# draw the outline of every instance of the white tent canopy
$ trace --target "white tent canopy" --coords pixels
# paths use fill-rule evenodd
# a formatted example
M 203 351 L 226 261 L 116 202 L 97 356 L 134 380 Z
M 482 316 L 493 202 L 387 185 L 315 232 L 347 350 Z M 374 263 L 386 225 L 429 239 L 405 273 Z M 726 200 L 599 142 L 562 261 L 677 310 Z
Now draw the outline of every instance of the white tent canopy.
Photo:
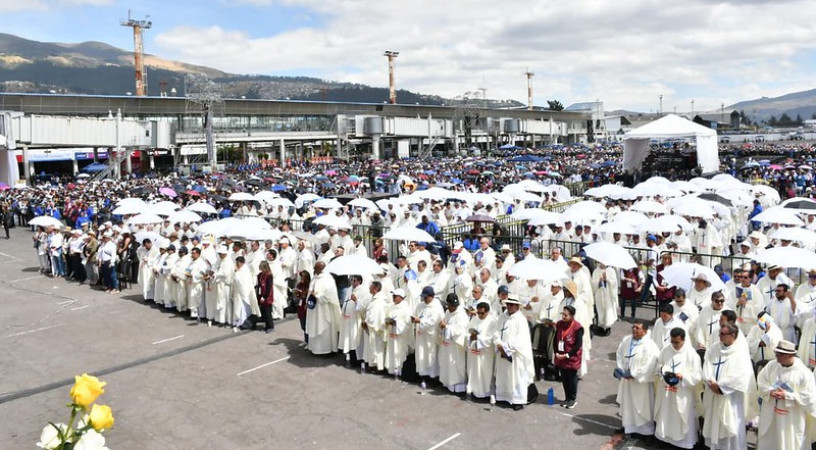
M 674 114 L 670 114 L 629 132 L 624 135 L 624 148 L 623 169 L 629 172 L 640 169 L 649 151 L 649 144 L 651 139 L 672 139 L 695 138 L 698 165 L 702 168 L 703 173 L 716 172 L 719 168 L 718 144 L 716 131 Z

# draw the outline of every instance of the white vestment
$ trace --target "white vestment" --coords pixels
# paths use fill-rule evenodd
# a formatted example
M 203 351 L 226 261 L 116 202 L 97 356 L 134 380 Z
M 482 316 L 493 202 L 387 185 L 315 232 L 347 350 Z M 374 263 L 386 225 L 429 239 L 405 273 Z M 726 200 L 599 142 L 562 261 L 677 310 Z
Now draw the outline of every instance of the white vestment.
M 208 317 L 212 316 L 218 323 L 227 324 L 229 320 L 228 310 L 232 308 L 231 299 L 231 288 L 233 281 L 235 269 L 232 259 L 227 256 L 223 258 L 220 258 L 216 266 L 215 274 L 215 310 L 211 313 L 208 312 Z
M 500 316 L 498 325 L 494 337 L 494 344 L 496 346 L 495 375 L 496 400 L 505 401 L 515 405 L 522 405 L 527 403 L 529 385 L 533 383 L 535 374 L 530 333 L 527 321 L 519 311 L 508 316 L 506 312 Z M 498 349 L 499 344 L 510 359 L 502 357 Z
M 369 366 L 378 370 L 385 370 L 385 347 L 387 330 L 385 324 L 387 304 L 384 293 L 380 292 L 373 296 L 366 308 L 365 321 L 367 328 L 363 331 L 366 341 L 363 358 Z
M 631 335 L 625 337 L 617 348 L 616 359 L 617 368 L 621 369 L 626 376 L 618 381 L 617 402 L 620 406 L 620 414 L 626 434 L 635 433 L 643 435 L 653 435 L 655 430 L 654 415 L 654 381 L 657 358 L 660 351 L 652 340 L 646 337 L 636 340 Z
M 768 363 L 757 376 L 757 387 L 762 403 L 758 433 L 758 449 L 799 450 L 810 449 L 810 442 L 806 434 L 806 416 L 814 414 L 814 396 L 816 396 L 816 384 L 813 373 L 798 359 L 794 359 L 792 366 L 784 367 L 775 360 Z M 770 393 L 781 387 L 785 392 L 785 399 L 779 400 L 771 397 Z
M 467 337 L 468 345 L 467 368 L 467 392 L 478 398 L 486 398 L 494 393 L 493 386 L 495 356 L 495 349 L 493 345 L 493 340 L 498 320 L 491 314 L 487 314 L 484 320 L 475 315 L 469 320 Z M 471 330 L 476 330 L 476 339 L 471 341 Z
M 595 304 L 597 309 L 598 319 L 598 326 L 603 329 L 611 328 L 613 324 L 617 321 L 618 299 L 618 272 L 610 267 L 602 270 L 599 266 L 593 273 L 592 282 Z M 606 280 L 602 281 L 602 274 L 606 274 Z
M 340 311 L 338 295 L 334 280 L 325 270 L 313 279 L 310 291 L 314 293 L 316 300 L 315 308 L 307 310 L 306 325 L 306 332 L 309 337 L 308 348 L 314 354 L 326 354 L 338 351 L 338 338 L 340 323 Z
M 343 302 L 341 310 L 341 323 L 338 347 L 344 353 L 357 350 L 360 339 L 361 321 L 361 317 L 357 311 L 357 301 L 351 299 L 353 298 L 357 300 L 365 298 L 369 296 L 368 289 L 362 284 L 352 288 L 351 296 Z M 358 357 L 362 356 L 361 352 Z
M 469 335 L 467 328 L 470 319 L 464 309 L 460 306 L 453 312 L 448 311 L 444 316 L 445 328 L 440 330 L 441 336 L 438 357 L 440 369 L 439 379 L 441 383 L 454 393 L 465 392 L 467 377 L 466 363 L 467 359 L 467 347 L 466 342 Z
M 751 329 L 747 337 L 747 342 L 751 356 L 752 362 L 756 363 L 762 361 L 774 360 L 774 350 L 783 337 L 779 328 L 772 323 L 770 327 L 767 331 L 763 331 L 757 324 Z
M 723 394 L 714 393 L 706 384 L 703 399 L 704 415 L 705 419 L 702 432 L 706 445 L 719 449 L 736 450 L 747 448 L 745 439 L 746 433 L 745 425 L 747 418 L 755 417 L 750 412 L 755 410 L 751 404 L 756 397 L 755 379 L 752 375 L 753 370 L 749 354 L 746 347 L 735 343 L 726 348 L 719 340 L 707 349 L 703 365 L 703 382 L 716 381 Z
M 399 304 L 391 304 L 388 308 L 386 313 L 387 319 L 394 322 L 387 326 L 387 339 L 385 353 L 385 367 L 388 372 L 400 375 L 402 367 L 412 348 L 414 336 L 411 321 L 411 317 L 412 309 L 404 298 Z
M 155 290 L 155 274 L 153 269 L 160 256 L 159 249 L 154 243 L 148 251 L 144 246 L 140 246 L 137 250 L 137 255 L 139 259 L 139 281 L 142 286 L 143 297 L 147 300 L 154 300 Z
M 247 264 L 244 264 L 241 268 L 234 271 L 233 281 L 230 292 L 232 305 L 232 317 L 229 318 L 231 324 L 236 327 L 243 325 L 249 316 L 251 311 L 250 308 L 251 300 L 255 298 L 255 288 L 254 290 L 255 281 Z
M 436 299 L 432 299 L 429 303 L 420 303 L 415 310 L 414 317 L 418 318 L 420 322 L 416 325 L 415 352 L 416 368 L 417 372 L 420 376 L 439 377 L 438 349 L 439 331 L 439 323 L 444 317 L 444 311 L 440 302 Z
M 662 349 L 657 359 L 658 377 L 655 408 L 655 435 L 657 439 L 681 448 L 692 449 L 697 442 L 698 424 L 695 402 L 697 390 L 702 378 L 702 370 L 699 356 L 687 340 L 679 352 L 670 344 Z M 661 375 L 667 372 L 671 372 L 682 375 L 682 380 L 675 386 L 668 385 Z

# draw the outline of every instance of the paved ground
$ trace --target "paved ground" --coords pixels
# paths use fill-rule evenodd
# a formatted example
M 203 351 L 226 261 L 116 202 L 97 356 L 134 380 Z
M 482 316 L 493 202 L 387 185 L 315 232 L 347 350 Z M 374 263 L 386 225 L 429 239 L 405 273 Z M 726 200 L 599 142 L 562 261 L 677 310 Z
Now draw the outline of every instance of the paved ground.
M 573 411 L 544 404 L 547 388 L 554 386 L 557 399 L 564 395 L 559 383 L 539 382 L 540 401 L 519 411 L 464 400 L 437 389 L 421 396 L 419 387 L 345 367 L 343 356 L 314 357 L 299 347 L 302 335 L 297 319 L 279 322 L 273 335 L 256 332 L 232 333 L 230 329 L 204 326 L 142 303 L 137 287 L 114 296 L 39 274 L 28 230 L 12 228 L 12 240 L 0 240 L 0 418 L 0 448 L 32 448 L 47 421 L 66 421 L 68 394 L 74 375 L 86 372 L 99 375 L 108 384 L 103 400 L 113 408 L 117 424 L 107 434 L 111 449 L 218 449 L 366 447 L 423 449 L 530 448 L 592 449 L 601 448 L 657 448 L 655 442 L 627 439 L 613 433 L 620 425 L 615 402 L 614 350 L 630 324 L 620 321 L 610 337 L 595 337 L 590 372 L 580 384 L 578 405 Z M 653 310 L 642 310 L 643 317 L 653 317 Z

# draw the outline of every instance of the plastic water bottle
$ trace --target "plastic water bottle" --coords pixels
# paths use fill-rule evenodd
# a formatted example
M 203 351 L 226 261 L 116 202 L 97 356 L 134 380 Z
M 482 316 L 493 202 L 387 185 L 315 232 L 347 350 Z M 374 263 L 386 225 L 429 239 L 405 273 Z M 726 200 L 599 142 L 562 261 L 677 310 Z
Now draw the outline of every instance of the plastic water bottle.
M 554 389 L 551 387 L 550 387 L 547 392 L 547 404 L 550 405 L 554 405 L 555 401 L 554 393 Z
M 496 400 L 495 395 L 491 395 L 490 398 L 490 410 L 492 411 L 496 403 Z
M 360 372 L 361 374 L 365 374 L 366 368 L 365 362 L 362 362 L 360 368 Z
M 350 367 L 350 362 L 351 364 L 350 357 L 350 353 L 346 353 L 345 356 L 345 363 L 346 367 Z
M 427 388 L 427 386 L 425 381 L 422 381 L 421 384 L 421 395 L 425 395 L 425 391 Z

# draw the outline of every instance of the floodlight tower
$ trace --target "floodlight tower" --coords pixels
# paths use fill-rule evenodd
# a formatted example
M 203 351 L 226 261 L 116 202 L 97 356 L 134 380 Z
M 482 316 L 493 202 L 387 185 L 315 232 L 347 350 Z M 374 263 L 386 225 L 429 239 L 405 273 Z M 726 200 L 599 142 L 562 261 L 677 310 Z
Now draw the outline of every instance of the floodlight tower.
M 527 79 L 528 101 L 528 110 L 532 110 L 533 108 L 533 91 L 532 78 L 534 75 L 534 73 L 528 70 L 526 73 Z
M 143 30 L 152 28 L 152 22 L 149 20 L 150 16 L 145 16 L 145 19 L 139 20 L 132 18 L 132 11 L 128 10 L 128 20 L 120 20 L 120 25 L 133 28 L 134 50 L 135 86 L 135 96 L 145 96 L 147 89 L 147 80 L 144 68 L 143 53 L 144 53 L 143 42 Z
M 389 104 L 396 104 L 396 96 L 394 76 L 395 69 L 394 60 L 399 54 L 399 52 L 391 51 L 385 51 L 384 54 L 388 59 L 389 73 Z

